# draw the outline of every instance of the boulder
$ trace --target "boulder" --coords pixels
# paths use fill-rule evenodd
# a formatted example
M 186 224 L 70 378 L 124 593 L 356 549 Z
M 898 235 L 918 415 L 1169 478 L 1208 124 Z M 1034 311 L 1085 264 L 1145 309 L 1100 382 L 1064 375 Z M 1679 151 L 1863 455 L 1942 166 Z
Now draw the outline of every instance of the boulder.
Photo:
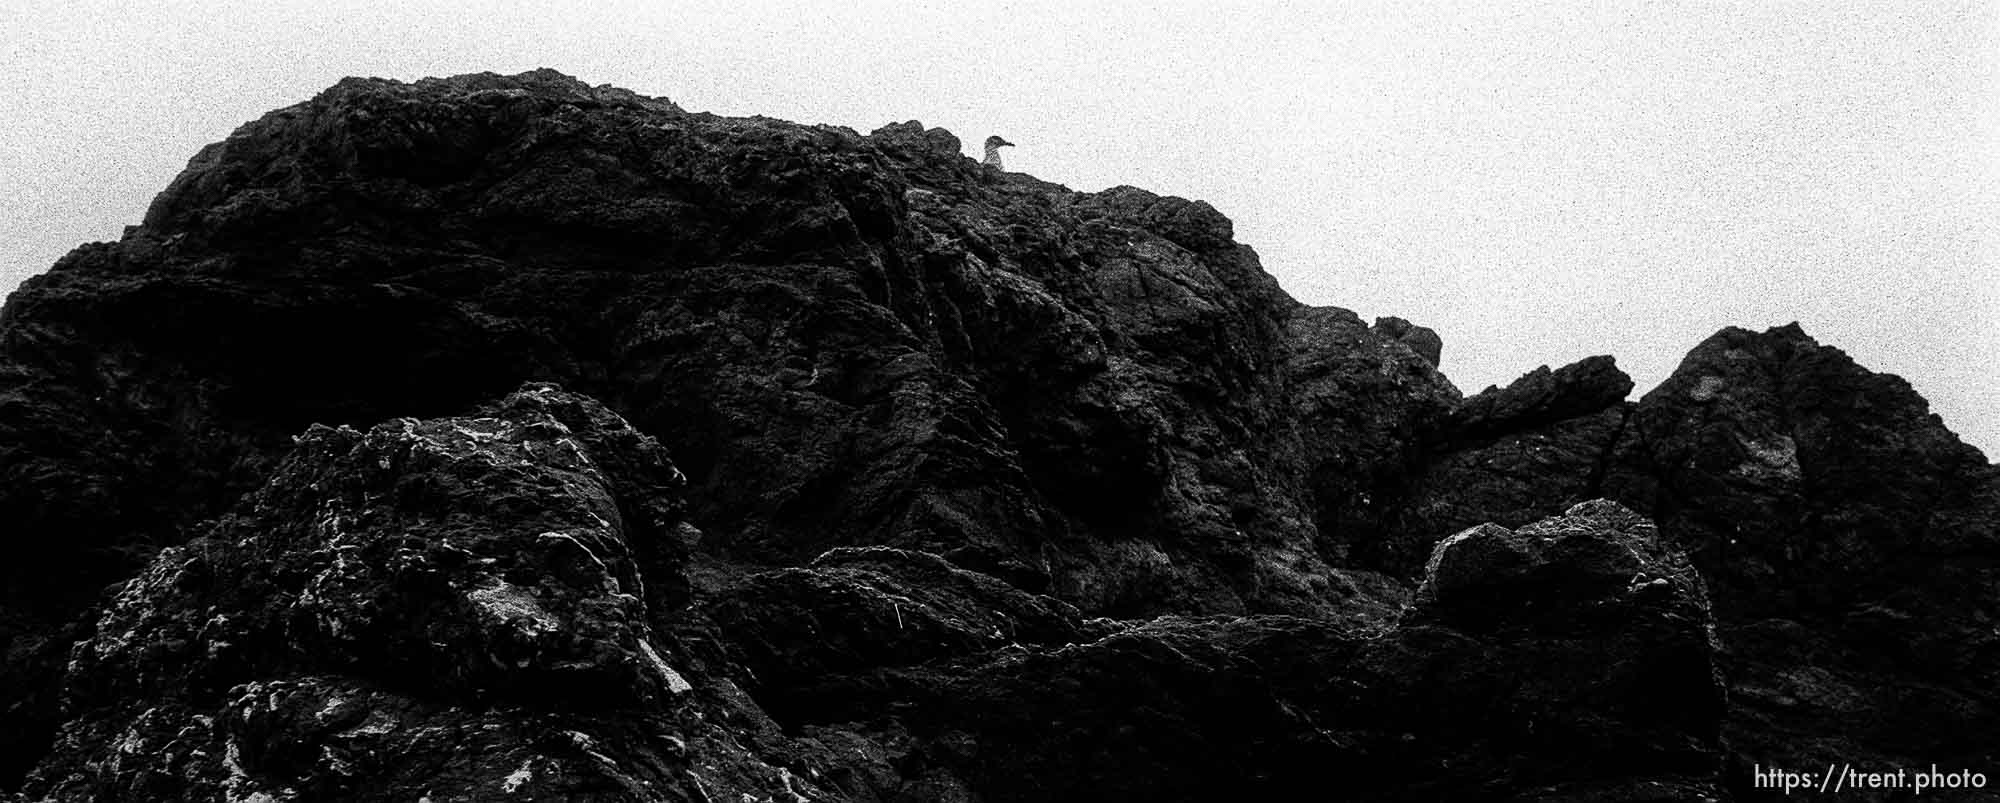
M 195 540 L 163 550 L 111 600 L 89 637 L 76 644 L 62 682 L 65 722 L 55 750 L 30 774 L 25 792 L 36 799 L 280 800 L 702 799 L 706 796 L 813 794 L 813 784 L 792 774 L 800 751 L 769 752 L 787 743 L 728 682 L 690 674 L 684 653 L 655 627 L 685 589 L 686 542 L 674 537 L 683 478 L 659 446 L 597 403 L 547 385 L 530 385 L 472 416 L 422 421 L 400 418 L 364 431 L 317 427 L 305 432 L 268 482 Z

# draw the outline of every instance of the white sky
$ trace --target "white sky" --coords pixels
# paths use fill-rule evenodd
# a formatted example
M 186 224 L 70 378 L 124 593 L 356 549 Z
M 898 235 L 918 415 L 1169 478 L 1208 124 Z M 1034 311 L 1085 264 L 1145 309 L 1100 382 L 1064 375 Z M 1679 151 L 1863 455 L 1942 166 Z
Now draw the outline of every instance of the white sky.
M 305 99 L 347 74 L 400 78 L 542 67 L 673 99 L 689 109 L 847 125 L 862 131 L 909 118 L 949 128 L 969 145 L 997 132 L 1016 142 L 1008 166 L 1085 191 L 1125 183 L 1214 202 L 1291 293 L 1305 301 L 1409 318 L 1444 335 L 1444 371 L 1469 393 L 1535 368 L 1608 352 L 1648 391 L 1700 340 L 1726 324 L 1760 329 L 1793 321 L 1873 369 L 1904 375 L 1960 435 L 2000 458 L 2000 3 L 1988 2 L 1266 2 L 1262 3 L 898 2 L 318 2 L 0 0 L 0 286 L 7 291 L 82 241 L 115 239 L 196 150 L 265 111 Z

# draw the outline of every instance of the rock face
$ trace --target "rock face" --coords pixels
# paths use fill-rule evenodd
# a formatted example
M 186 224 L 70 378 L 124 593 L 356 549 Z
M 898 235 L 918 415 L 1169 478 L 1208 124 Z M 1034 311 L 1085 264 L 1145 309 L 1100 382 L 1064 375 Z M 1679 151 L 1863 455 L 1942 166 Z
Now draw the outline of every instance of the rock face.
M 79 532 L 78 544 L 114 547 L 141 531 L 164 543 L 254 483 L 284 438 L 315 421 L 366 425 L 387 416 L 449 414 L 527 379 L 551 379 L 605 400 L 682 454 L 696 516 L 743 560 L 799 562 L 833 546 L 884 544 L 956 555 L 1015 580 L 1111 612 L 1328 609 L 1320 540 L 1339 545 L 1310 491 L 1285 481 L 1313 457 L 1301 427 L 1280 414 L 1295 391 L 1291 318 L 1318 313 L 1288 301 L 1213 207 L 1127 188 L 1082 195 L 1024 177 L 996 177 L 939 148 L 948 138 L 905 124 L 863 137 L 842 129 L 686 114 L 671 104 L 544 74 L 399 83 L 353 80 L 250 124 L 195 158 L 125 243 L 82 249 L 14 301 L 16 386 L 81 370 L 60 329 L 94 320 L 91 387 L 68 388 L 67 419 L 43 426 L 75 440 L 139 431 L 126 442 L 52 443 L 20 488 L 7 501 L 36 526 Z M 1436 372 L 1408 366 L 1420 378 L 1350 413 L 1385 419 L 1456 397 Z M 1399 343 L 1358 328 L 1313 358 L 1417 361 Z M 204 498 L 172 523 L 151 515 L 171 498 Z
M 1794 329 L 1720 333 L 1642 402 L 1608 358 L 1595 358 L 1464 399 L 1437 369 L 1443 344 L 1427 327 L 1293 302 L 1210 205 L 1122 187 L 1091 194 L 978 167 L 950 133 L 905 122 L 872 133 L 689 113 L 669 102 L 544 72 L 399 82 L 351 79 L 205 148 L 121 242 L 84 246 L 12 295 L 0 315 L 0 514 L 18 558 L 0 563 L 0 786 L 56 800 L 1036 800 L 1277 798 L 1647 800 L 1749 797 L 1748 766 L 1849 760 L 1991 767 L 2000 474 L 1938 424 L 1900 380 L 1870 374 Z
M 1508 524 L 1533 520 L 1568 500 L 1607 495 L 1655 518 L 1666 542 L 1686 551 L 1711 588 L 1732 696 L 1726 726 L 1738 794 L 1756 797 L 1746 773 L 1753 767 L 1829 766 L 1980 768 L 2000 765 L 2000 743 L 1992 735 L 2000 634 L 2000 476 L 1978 451 L 1959 442 L 1901 379 L 1869 372 L 1792 325 L 1758 333 L 1728 328 L 1694 349 L 1671 378 L 1636 404 L 1621 402 L 1631 383 L 1605 357 L 1527 375 L 1510 387 L 1473 396 L 1452 411 L 1438 449 L 1419 475 L 1377 568 L 1407 577 L 1416 557 L 1453 531 L 1483 520 Z M 1859 790 L 1860 799 L 1892 799 L 1906 790 Z
M 474 417 L 384 423 L 368 431 L 314 427 L 269 481 L 199 539 L 164 550 L 108 604 L 91 637 L 74 648 L 63 686 L 67 722 L 54 752 L 29 778 L 28 793 L 60 799 L 239 800 L 582 798 L 693 799 L 701 785 L 779 795 L 795 782 L 728 730 L 700 716 L 755 715 L 732 709 L 726 693 L 693 696 L 672 647 L 649 626 L 654 610 L 685 600 L 686 548 L 673 533 L 682 478 L 657 444 L 594 402 L 537 385 Z M 710 775 L 671 764 L 675 749 L 701 751 Z
M 1614 448 L 1623 435 L 1629 410 L 1623 401 L 1634 385 L 1608 357 L 1593 357 L 1551 372 L 1545 365 L 1502 389 L 1495 387 L 1469 398 L 1453 409 L 1436 436 L 1437 442 L 1421 468 L 1408 473 L 1410 489 L 1398 509 L 1399 518 L 1391 534 L 1376 543 L 1373 564 L 1400 577 L 1414 574 L 1439 538 L 1486 521 L 1514 527 L 1557 513 L 1566 506 L 1602 495 Z
M 160 546 L 179 543 L 266 477 L 295 434 L 315 423 L 366 427 L 390 417 L 456 415 L 527 380 L 551 380 L 599 399 L 672 447 L 689 479 L 689 518 L 716 535 L 709 548 L 734 560 L 786 566 L 842 545 L 923 550 L 1101 613 L 1345 612 L 1360 593 L 1386 618 L 1405 593 L 1386 580 L 1329 566 L 1355 536 L 1326 527 L 1349 519 L 1344 495 L 1316 493 L 1304 475 L 1378 471 L 1377 459 L 1404 459 L 1412 420 L 1442 413 L 1457 393 L 1403 345 L 1371 334 L 1343 311 L 1304 308 L 1285 297 L 1212 207 L 1126 188 L 1084 195 L 1018 175 L 993 176 L 960 157 L 951 135 L 908 123 L 864 137 L 843 129 L 685 113 L 670 104 L 544 72 L 399 83 L 354 79 L 249 124 L 196 157 L 123 242 L 82 247 L 10 298 L 0 337 L 0 517 L 36 559 L 7 562 L 5 635 L 30 706 L 18 739 L 47 739 L 51 699 L 41 694 L 74 633 L 51 636 Z M 1331 387 L 1326 365 L 1411 371 L 1352 400 Z M 1301 397 L 1361 401 L 1330 431 L 1292 417 Z M 1339 338 L 1298 341 L 1293 320 L 1338 317 Z M 1313 437 L 1365 429 L 1361 449 L 1329 458 Z M 2 755 L 39 754 L 28 742 Z
M 2000 707 L 2000 476 L 1977 450 L 1958 441 L 1901 378 L 1866 372 L 1838 349 L 1820 345 L 1794 325 L 1758 333 L 1728 328 L 1694 349 L 1670 379 L 1638 404 L 1607 490 L 1651 514 L 1711 581 L 1735 692 L 1728 733 L 1748 761 L 1808 765 L 1835 759 L 1881 766 L 2000 767 L 2000 744 L 1992 727 Z
M 1488 524 L 1444 542 L 1399 628 L 1275 615 L 1110 622 L 926 553 L 879 547 L 834 549 L 806 565 L 705 582 L 679 502 L 684 479 L 660 446 L 590 399 L 533 384 L 469 417 L 309 430 L 267 483 L 194 541 L 164 550 L 111 600 L 64 673 L 62 737 L 25 787 L 35 799 L 254 800 L 749 799 L 954 800 L 1206 799 L 1330 787 L 1375 800 L 1519 794 L 1525 799 L 1602 798 L 1717 797 L 1723 693 L 1703 580 L 1641 518 L 1603 500 L 1514 533 Z M 1494 684 L 1495 670 L 1525 679 Z

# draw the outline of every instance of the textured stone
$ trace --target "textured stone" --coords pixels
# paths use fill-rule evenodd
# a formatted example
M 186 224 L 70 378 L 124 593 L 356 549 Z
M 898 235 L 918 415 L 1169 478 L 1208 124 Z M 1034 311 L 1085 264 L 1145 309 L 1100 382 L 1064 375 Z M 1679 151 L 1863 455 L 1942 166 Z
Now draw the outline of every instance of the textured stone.
M 1440 336 L 1430 327 L 1419 326 L 1399 317 L 1390 316 L 1376 318 L 1373 328 L 1385 336 L 1394 338 L 1403 342 L 1434 366 L 1440 365 L 1443 342 Z
M 1991 766 L 2000 473 L 1944 429 L 1902 381 L 1869 373 L 1793 328 L 1718 333 L 1638 404 L 1610 358 L 1592 358 L 1465 399 L 1436 368 L 1441 346 L 1425 327 L 1290 300 L 1209 204 L 1122 187 L 1092 194 L 977 166 L 950 133 L 908 121 L 873 132 L 689 113 L 667 101 L 543 72 L 402 82 L 350 79 L 204 149 L 121 241 L 80 247 L 0 308 L 0 510 L 11 558 L 0 562 L 0 784 L 56 799 L 500 799 L 944 801 L 1270 798 L 1648 800 L 1750 796 L 1750 765 Z
M 1693 349 L 1673 376 L 1639 402 L 1605 488 L 1656 517 L 1666 538 L 1682 547 L 1710 581 L 1736 695 L 1728 730 L 1745 766 L 1839 762 L 1885 766 L 1987 767 L 2000 765 L 2000 748 L 1989 725 L 2000 710 L 2000 628 L 2000 475 L 1975 448 L 1961 444 L 1903 379 L 1862 369 L 1838 349 L 1820 345 L 1794 324 L 1759 333 L 1727 328 Z
M 55 750 L 30 776 L 26 792 L 35 798 L 179 800 L 483 800 L 525 798 L 648 800 L 811 792 L 814 785 L 791 774 L 806 750 L 719 721 L 762 718 L 727 682 L 688 674 L 686 659 L 652 627 L 682 596 L 686 555 L 669 537 L 683 480 L 657 444 L 593 401 L 536 384 L 471 417 L 390 421 L 366 431 L 317 427 L 304 434 L 270 481 L 197 540 L 164 550 L 120 591 L 73 653 L 63 681 L 65 724 Z
M 712 550 L 755 565 L 795 565 L 836 546 L 883 546 L 962 557 L 1009 581 L 1099 613 L 1282 611 L 1346 615 L 1356 590 L 1378 595 L 1377 618 L 1391 616 L 1406 588 L 1329 565 L 1365 528 L 1321 529 L 1375 518 L 1362 497 L 1313 485 L 1395 472 L 1437 395 L 1456 392 L 1403 346 L 1359 328 L 1340 338 L 1297 341 L 1293 305 L 1212 206 L 1128 188 L 1080 194 L 1023 175 L 980 172 L 944 132 L 904 122 L 866 136 L 841 128 L 687 113 L 671 103 L 543 72 L 417 81 L 346 80 L 306 102 L 267 114 L 199 153 L 122 241 L 83 246 L 12 294 L 0 321 L 0 518 L 29 553 L 6 563 L 0 633 L 25 681 L 0 694 L 37 698 L 13 756 L 38 754 L 54 721 L 44 690 L 64 648 L 48 638 L 161 547 L 178 544 L 266 478 L 293 435 L 312 425 L 367 427 L 390 417 L 454 415 L 533 379 L 588 393 L 671 445 L 691 484 L 686 502 Z M 1318 438 L 1360 428 L 1368 443 L 1329 461 Z M 1302 399 L 1341 401 L 1339 425 L 1297 418 Z M 1285 370 L 1303 354 L 1315 362 L 1309 377 Z M 1394 382 L 1368 373 L 1398 360 Z
M 1644 800 L 1667 788 L 1687 799 L 1719 799 L 1723 695 L 1702 581 L 1680 556 L 1658 543 L 1650 523 L 1613 503 L 1596 501 L 1521 531 L 1518 538 L 1549 545 L 1511 572 L 1463 564 L 1456 547 L 1482 542 L 1471 538 L 1442 548 L 1419 602 L 1400 627 L 1377 628 L 1287 616 L 1162 617 L 1136 623 L 1056 618 L 1004 619 L 1016 632 L 981 634 L 972 617 L 951 612 L 977 594 L 975 583 L 954 582 L 964 596 L 909 598 L 906 618 L 894 622 L 886 610 L 900 594 L 877 569 L 858 574 L 838 562 L 766 576 L 729 598 L 721 638 L 738 643 L 765 699 L 788 701 L 773 716 L 804 733 L 853 728 L 916 740 L 923 763 L 991 801 L 1123 799 L 1204 800 L 1294 796 L 1314 791 L 1348 799 L 1417 800 L 1546 795 L 1586 788 L 1602 800 Z M 823 639 L 777 638 L 772 625 L 809 618 Z M 923 558 L 877 553 L 903 567 L 936 566 Z M 1019 594 L 991 610 L 1038 610 Z
M 1616 367 L 1615 360 L 1608 356 L 1595 356 L 1553 371 L 1544 365 L 1502 388 L 1492 388 L 1466 399 L 1452 411 L 1450 422 L 1451 436 L 1456 442 L 1465 443 L 1493 437 L 1505 433 L 1522 431 L 1594 414 L 1622 403 L 1633 388 L 1632 380 Z
M 1412 471 L 1398 519 L 1375 549 L 1365 554 L 1373 565 L 1398 576 L 1412 576 L 1437 541 L 1454 532 L 1486 522 L 1515 527 L 1561 512 L 1570 505 L 1602 495 L 1614 449 L 1625 431 L 1628 409 L 1623 400 L 1633 385 L 1609 357 L 1593 357 L 1554 371 L 1541 367 L 1503 388 L 1490 388 L 1453 407 L 1432 451 L 1420 469 Z

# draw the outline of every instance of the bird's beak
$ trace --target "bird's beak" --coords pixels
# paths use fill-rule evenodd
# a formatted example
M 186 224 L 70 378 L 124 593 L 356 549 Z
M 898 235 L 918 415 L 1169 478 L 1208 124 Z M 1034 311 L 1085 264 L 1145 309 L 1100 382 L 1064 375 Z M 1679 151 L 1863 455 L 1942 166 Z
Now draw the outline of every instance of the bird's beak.
M 1003 139 L 997 144 L 1004 146 L 1014 146 L 1014 143 L 1009 142 Z

